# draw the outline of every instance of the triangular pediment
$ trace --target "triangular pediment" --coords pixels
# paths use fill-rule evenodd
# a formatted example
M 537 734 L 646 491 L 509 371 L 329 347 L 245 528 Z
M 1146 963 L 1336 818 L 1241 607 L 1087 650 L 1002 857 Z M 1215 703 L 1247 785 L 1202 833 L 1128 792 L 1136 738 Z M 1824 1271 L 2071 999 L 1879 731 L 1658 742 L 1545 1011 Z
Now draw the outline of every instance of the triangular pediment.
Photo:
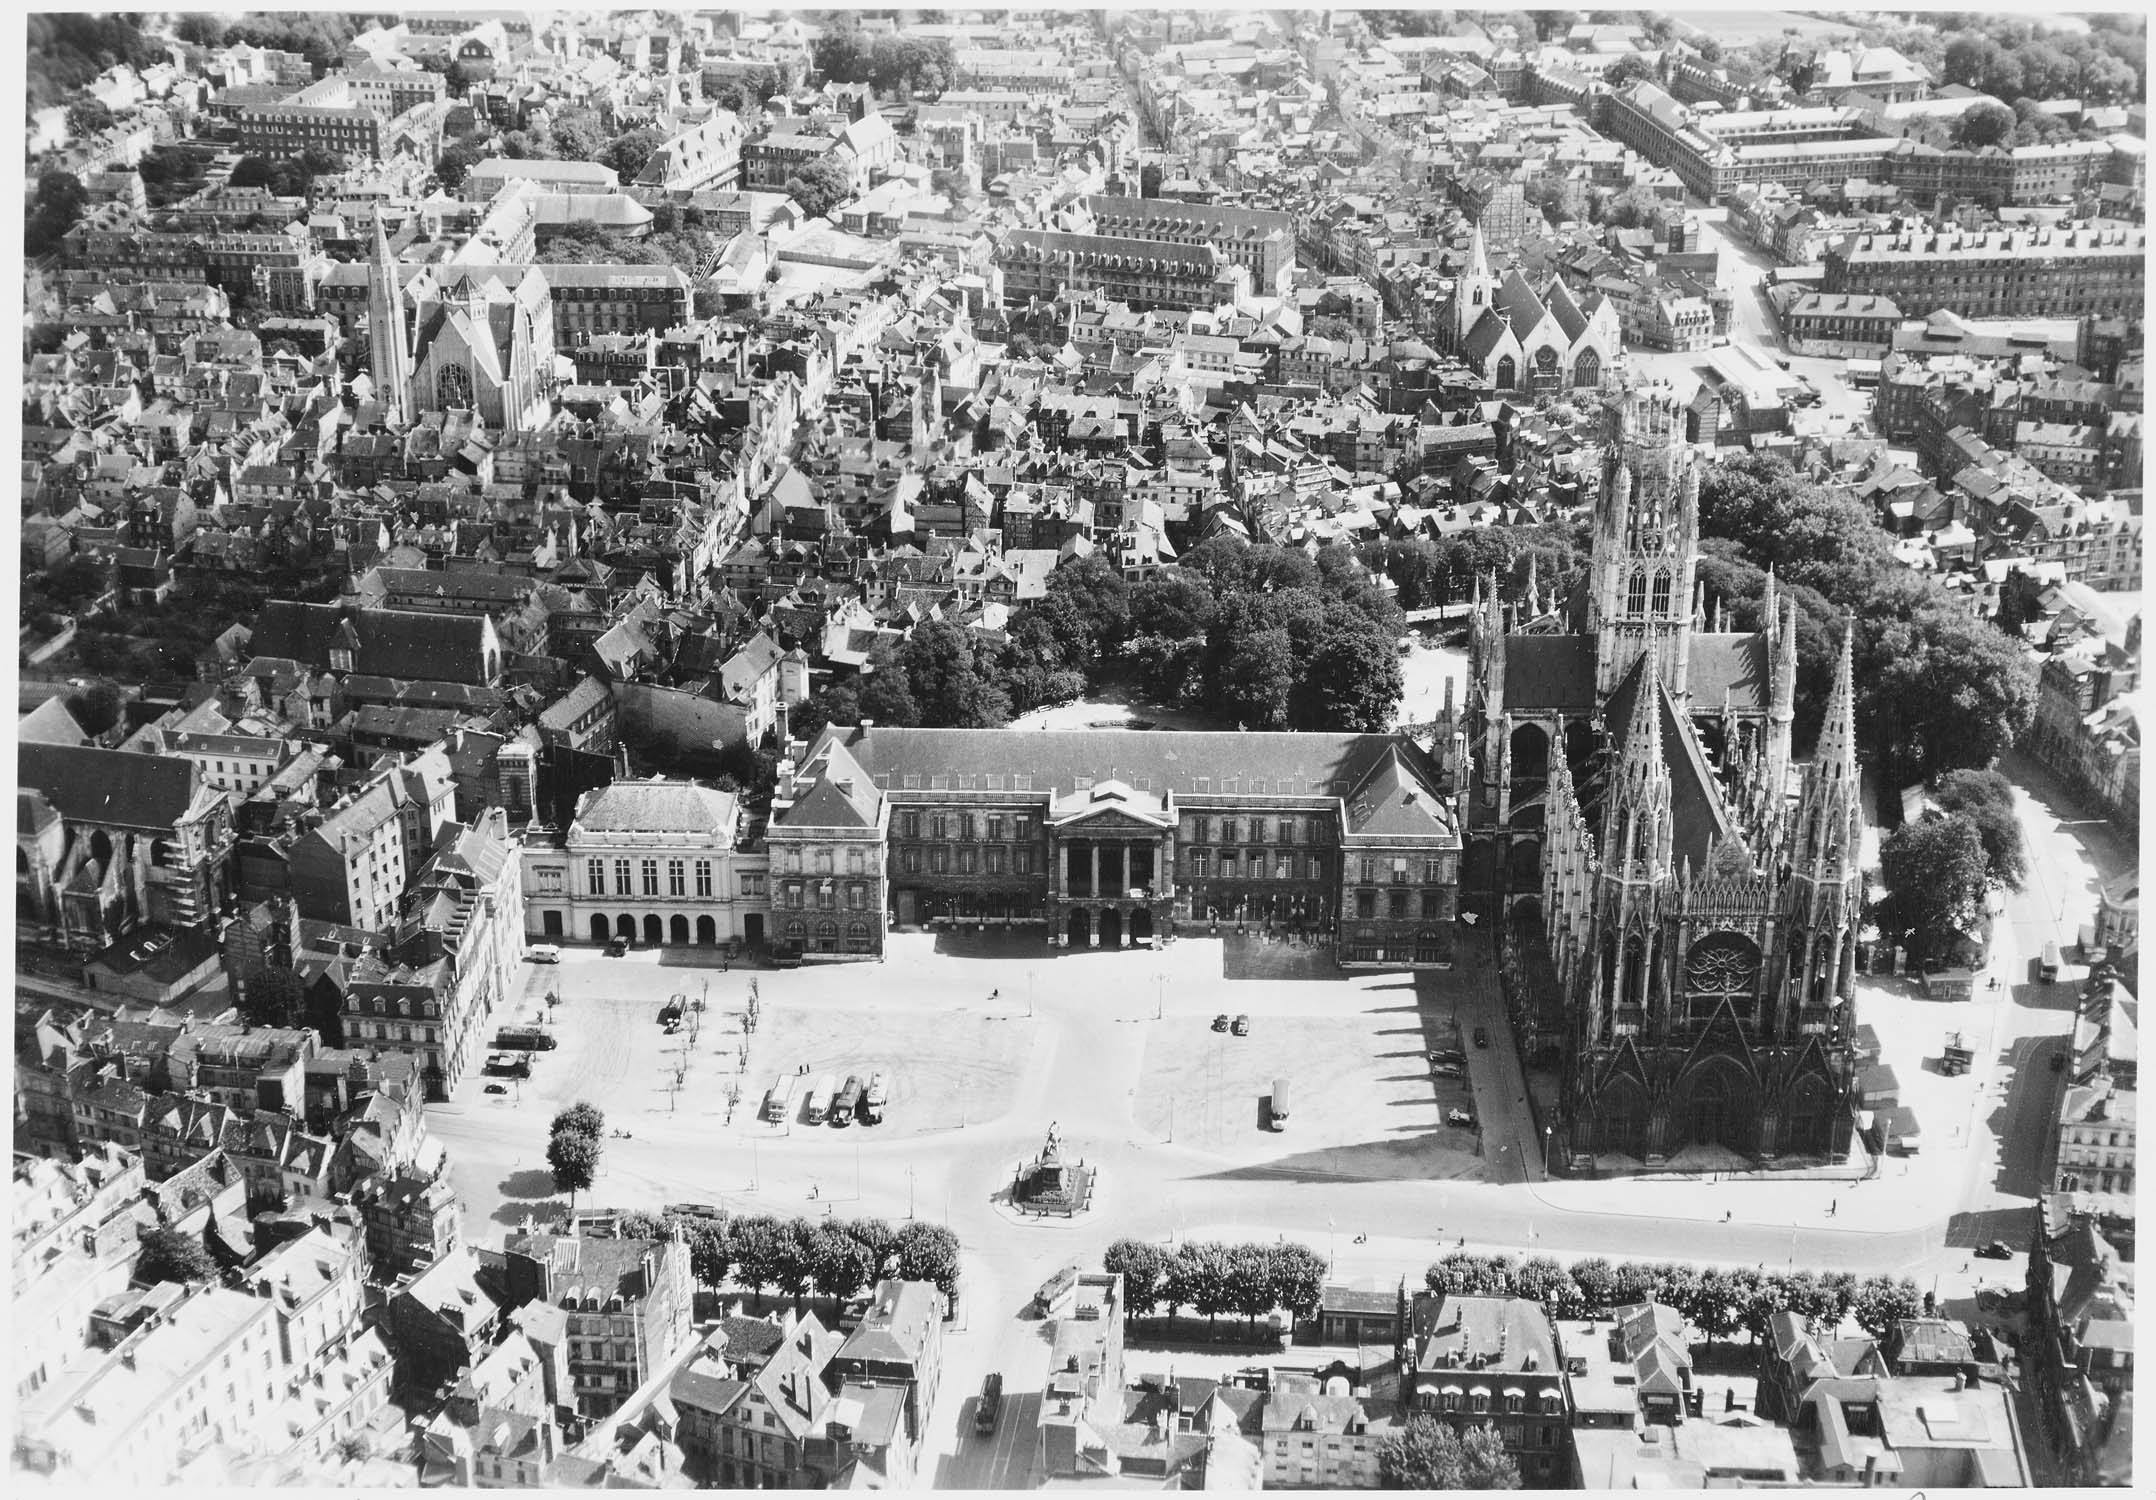
M 1165 795 L 1137 789 L 1119 780 L 1107 779 L 1053 798 L 1048 821 L 1052 827 L 1065 828 L 1083 825 L 1090 831 L 1117 828 L 1154 831 L 1172 826 L 1175 818 Z

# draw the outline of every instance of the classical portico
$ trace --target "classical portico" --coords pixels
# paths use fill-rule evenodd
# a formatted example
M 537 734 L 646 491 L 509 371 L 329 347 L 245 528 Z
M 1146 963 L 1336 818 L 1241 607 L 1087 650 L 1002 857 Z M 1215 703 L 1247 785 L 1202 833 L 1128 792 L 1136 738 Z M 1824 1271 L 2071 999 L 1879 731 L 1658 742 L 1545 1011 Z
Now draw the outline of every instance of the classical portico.
M 1047 822 L 1052 876 L 1049 895 L 1050 930 L 1059 947 L 1121 947 L 1172 930 L 1175 811 L 1173 794 L 1137 790 L 1120 781 L 1107 779 L 1052 798 Z

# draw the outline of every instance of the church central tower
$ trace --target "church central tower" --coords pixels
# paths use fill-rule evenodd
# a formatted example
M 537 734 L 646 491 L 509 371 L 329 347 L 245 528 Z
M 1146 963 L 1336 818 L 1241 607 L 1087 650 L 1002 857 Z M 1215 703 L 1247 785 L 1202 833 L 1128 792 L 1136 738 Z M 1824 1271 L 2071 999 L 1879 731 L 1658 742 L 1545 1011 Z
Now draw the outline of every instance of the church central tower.
M 1596 699 L 1604 704 L 1643 653 L 1653 652 L 1660 680 L 1681 708 L 1689 698 L 1688 675 L 1698 541 L 1699 460 L 1684 436 L 1685 411 L 1666 387 L 1651 387 L 1627 394 L 1607 409 L 1601 497 L 1597 509 L 1589 583 L 1589 628 L 1596 638 Z

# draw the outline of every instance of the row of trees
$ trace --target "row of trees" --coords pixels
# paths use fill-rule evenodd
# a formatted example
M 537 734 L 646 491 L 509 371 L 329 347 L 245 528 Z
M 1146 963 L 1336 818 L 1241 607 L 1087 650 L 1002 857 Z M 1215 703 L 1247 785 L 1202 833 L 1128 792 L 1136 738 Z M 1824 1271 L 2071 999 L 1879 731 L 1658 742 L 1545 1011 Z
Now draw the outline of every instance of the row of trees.
M 1494 1422 L 1457 1429 L 1434 1414 L 1417 1412 L 1381 1440 L 1376 1451 L 1381 1488 L 1438 1491 L 1518 1489 L 1521 1483 L 1516 1461 L 1509 1455 Z
M 1832 673 L 1844 616 L 1855 616 L 1859 741 L 1895 784 L 1928 780 L 1958 768 L 1989 766 L 2031 723 L 2035 706 L 2035 672 L 2011 640 L 1969 613 L 1962 601 L 1937 580 L 1902 567 L 1891 555 L 1889 540 L 1861 503 L 1801 476 L 1780 458 L 1746 455 L 1722 460 L 1706 471 L 1701 487 L 1701 533 L 1726 545 L 1704 544 L 1700 577 L 1731 609 L 1739 629 L 1756 628 L 1768 567 L 1799 607 L 1799 720 L 1814 724 Z
M 1523 1297 L 1543 1303 L 1553 1317 L 1571 1318 L 1650 1301 L 1671 1307 L 1710 1339 L 1725 1339 L 1740 1331 L 1763 1341 L 1772 1317 L 1783 1310 L 1795 1313 L 1817 1330 L 1831 1330 L 1852 1316 L 1866 1332 L 1880 1338 L 1899 1320 L 1922 1314 L 1922 1296 L 1912 1280 L 1878 1275 L 1861 1279 L 1851 1273 L 1704 1267 L 1675 1262 L 1616 1262 L 1593 1256 L 1566 1265 L 1548 1256 L 1525 1258 L 1460 1251 L 1448 1254 L 1427 1269 L 1424 1282 L 1430 1291 L 1463 1295 Z
M 701 1285 L 716 1288 L 729 1285 L 753 1292 L 776 1291 L 800 1299 L 814 1292 L 844 1301 L 886 1276 L 934 1283 L 947 1298 L 956 1298 L 959 1278 L 959 1246 L 955 1235 L 943 1226 L 916 1221 L 893 1224 L 883 1220 L 758 1216 L 692 1217 L 635 1213 L 623 1216 L 619 1230 L 627 1237 L 661 1238 L 678 1229 L 689 1247 L 692 1273 Z
M 1187 1242 L 1173 1251 L 1146 1240 L 1120 1239 L 1109 1246 L 1103 1260 L 1104 1271 L 1123 1275 L 1126 1312 L 1139 1316 L 1163 1309 L 1171 1314 L 1185 1307 L 1212 1320 L 1224 1313 L 1239 1314 L 1250 1322 L 1281 1309 L 1300 1319 L 1316 1314 L 1327 1269 L 1324 1256 L 1297 1242 Z

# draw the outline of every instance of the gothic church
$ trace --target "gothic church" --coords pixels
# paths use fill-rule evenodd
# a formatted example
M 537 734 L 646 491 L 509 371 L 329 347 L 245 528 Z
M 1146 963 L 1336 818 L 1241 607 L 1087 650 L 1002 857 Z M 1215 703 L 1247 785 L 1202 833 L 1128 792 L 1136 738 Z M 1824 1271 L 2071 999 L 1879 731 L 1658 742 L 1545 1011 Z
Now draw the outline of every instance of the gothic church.
M 1695 589 L 1700 455 L 1683 441 L 1683 410 L 1665 389 L 1629 393 L 1610 406 L 1590 569 L 1573 597 L 1544 614 L 1537 599 L 1508 619 L 1493 592 L 1479 601 L 1471 626 L 1469 728 L 1476 741 L 1476 803 L 1470 836 L 1490 846 L 1511 943 L 1547 946 L 1546 962 L 1525 967 L 1555 994 L 1514 998 L 1525 1051 L 1558 1060 L 1563 1084 L 1551 1142 L 1551 1169 L 1586 1174 L 1694 1166 L 1787 1165 L 1845 1158 L 1852 1124 L 1855 944 L 1860 918 L 1860 807 L 1847 639 L 1814 758 L 1790 798 L 1797 611 L 1769 585 L 1759 631 L 1726 632 Z

